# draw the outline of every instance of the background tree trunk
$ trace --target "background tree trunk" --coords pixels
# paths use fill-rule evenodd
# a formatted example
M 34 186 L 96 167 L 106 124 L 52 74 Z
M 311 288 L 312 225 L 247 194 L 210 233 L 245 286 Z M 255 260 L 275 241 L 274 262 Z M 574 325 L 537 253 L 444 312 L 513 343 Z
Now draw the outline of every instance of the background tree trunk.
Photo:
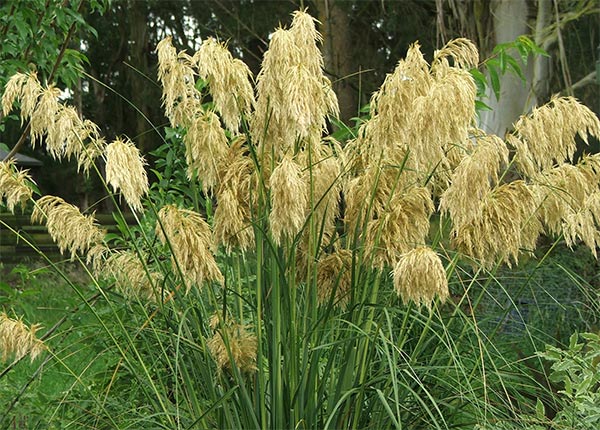
M 349 77 L 353 72 L 352 44 L 349 17 L 340 0 L 317 0 L 318 15 L 321 25 L 320 31 L 323 37 L 322 51 L 325 69 L 331 80 L 339 102 L 341 119 L 346 122 L 358 114 L 358 92 L 351 86 Z
M 528 110 L 535 102 L 530 96 L 533 71 L 531 64 L 525 65 L 521 64 L 523 73 L 527 79 L 525 86 L 519 78 L 510 72 L 500 76 L 500 97 L 498 101 L 490 88 L 486 102 L 493 110 L 481 112 L 480 119 L 480 127 L 489 133 L 493 133 L 501 137 L 510 129 L 513 122 L 522 114 Z M 514 41 L 518 36 L 530 33 L 527 20 L 529 10 L 527 0 L 496 0 L 491 3 L 493 21 L 494 37 L 494 45 Z

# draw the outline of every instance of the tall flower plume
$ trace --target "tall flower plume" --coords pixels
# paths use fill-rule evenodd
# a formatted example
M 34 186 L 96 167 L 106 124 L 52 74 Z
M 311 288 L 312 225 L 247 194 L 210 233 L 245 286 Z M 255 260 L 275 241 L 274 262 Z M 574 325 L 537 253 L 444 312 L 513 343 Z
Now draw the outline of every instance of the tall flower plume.
M 252 134 L 257 141 L 268 148 L 274 148 L 276 157 L 292 148 L 298 138 L 317 142 L 326 126 L 326 115 L 338 115 L 337 99 L 332 89 L 330 81 L 323 75 L 323 59 L 317 45 L 321 40 L 320 34 L 316 31 L 314 18 L 304 12 L 298 11 L 293 14 L 293 21 L 289 30 L 280 28 L 273 33 L 268 49 L 263 58 L 262 69 L 257 79 L 257 98 L 256 109 L 251 121 Z M 265 149 L 264 154 L 270 154 L 271 149 Z
M 81 119 L 74 107 L 58 103 L 59 89 L 51 85 L 43 88 L 38 81 L 35 72 L 28 75 L 17 73 L 10 78 L 6 86 L 2 99 L 2 107 L 4 114 L 8 114 L 17 99 L 21 104 L 21 120 L 30 119 L 30 134 L 33 144 L 40 142 L 44 136 L 44 141 L 46 149 L 53 158 L 59 159 L 75 157 L 78 164 L 78 169 L 87 174 L 95 159 L 100 156 L 105 145 L 99 133 L 99 127 L 91 121 Z
M 0 200 L 5 199 L 8 210 L 13 213 L 16 206 L 20 204 L 22 208 L 32 197 L 32 190 L 27 184 L 27 182 L 33 182 L 33 181 L 26 171 L 19 171 L 15 168 L 13 160 L 10 160 L 5 162 L 0 162 Z
M 38 200 L 31 216 L 32 222 L 45 223 L 49 233 L 53 239 L 58 244 L 61 254 L 69 249 L 72 261 L 79 252 L 84 253 L 93 246 L 102 242 L 106 232 L 98 226 L 92 215 L 82 215 L 78 208 L 66 202 L 61 198 L 53 196 L 44 196 Z
M 123 194 L 124 198 L 133 210 L 139 211 L 144 210 L 140 199 L 147 193 L 149 188 L 147 175 L 144 167 L 145 161 L 133 143 L 128 139 L 118 138 L 105 148 L 106 162 L 106 179 L 115 191 L 120 190 Z
M 508 163 L 509 152 L 504 142 L 499 137 L 492 135 L 480 134 L 475 136 L 475 144 L 471 152 L 463 158 L 452 174 L 451 179 L 451 184 L 442 195 L 440 201 L 440 208 L 442 212 L 449 213 L 456 228 L 467 223 L 473 218 L 479 216 L 481 209 L 481 201 L 498 182 L 500 169 Z
M 245 63 L 238 59 L 234 59 L 224 44 L 219 43 L 213 38 L 206 38 L 192 59 L 197 66 L 200 77 L 208 82 L 210 92 L 213 97 L 215 108 L 220 114 L 227 128 L 235 134 L 239 131 L 242 116 L 248 118 L 254 103 L 254 92 L 251 82 L 251 72 Z
M 316 284 L 318 289 L 317 294 L 319 303 L 326 304 L 330 301 L 333 294 L 333 305 L 344 307 L 350 299 L 352 278 L 352 252 L 345 249 L 339 249 L 332 253 L 322 256 L 319 260 L 317 266 L 317 280 Z
M 399 255 L 407 252 L 416 246 L 424 244 L 430 225 L 429 219 L 434 209 L 430 191 L 424 187 L 413 187 L 403 192 L 397 191 L 378 217 L 369 221 L 366 226 L 365 243 L 365 249 L 367 256 L 371 259 L 373 266 L 382 268 L 386 265 L 393 265 Z
M 188 54 L 184 52 L 179 52 L 173 47 L 171 42 L 172 38 L 169 36 L 158 43 L 156 51 L 158 55 L 158 77 L 161 82 L 163 89 L 163 94 L 162 99 L 166 115 L 174 127 L 181 125 L 187 125 L 190 119 L 195 117 L 197 113 L 201 111 L 201 94 L 195 87 L 195 77 L 197 73 L 194 69 L 194 62 L 192 57 Z
M 199 289 L 207 281 L 215 281 L 223 284 L 223 277 L 211 252 L 211 232 L 209 226 L 200 214 L 190 210 L 182 209 L 172 205 L 167 205 L 159 210 L 159 222 L 156 227 L 156 233 L 163 244 L 168 242 L 172 255 L 173 270 L 177 273 L 180 269 L 187 291 L 195 284 Z

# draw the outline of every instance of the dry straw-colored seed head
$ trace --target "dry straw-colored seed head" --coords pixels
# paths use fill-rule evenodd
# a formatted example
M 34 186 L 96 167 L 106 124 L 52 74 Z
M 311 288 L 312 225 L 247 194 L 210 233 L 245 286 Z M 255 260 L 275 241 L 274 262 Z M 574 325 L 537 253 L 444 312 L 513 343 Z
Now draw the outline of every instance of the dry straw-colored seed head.
M 22 122 L 30 118 L 38 102 L 38 99 L 43 90 L 34 71 L 27 75 L 21 73 L 17 73 L 10 78 L 5 87 L 1 102 L 4 115 L 8 115 L 12 109 L 14 102 L 21 101 L 21 118 Z
M 22 170 L 20 171 L 16 169 L 13 161 L 11 160 L 4 162 L 0 162 L 0 202 L 3 198 L 10 213 L 14 213 L 15 207 L 19 205 L 23 208 L 32 197 L 32 190 L 27 184 L 28 182 L 33 183 L 33 181 L 26 170 Z
M 6 361 L 12 356 L 15 362 L 20 360 L 29 354 L 32 363 L 47 347 L 42 341 L 36 337 L 36 333 L 40 326 L 36 324 L 29 327 L 19 319 L 13 319 L 3 312 L 0 315 L 0 349 L 2 352 L 2 361 Z
M 537 199 L 532 189 L 521 180 L 517 180 L 510 183 L 501 185 L 491 190 L 481 201 L 481 206 L 474 217 L 464 224 L 453 227 L 452 234 L 455 248 L 466 255 L 470 256 L 486 268 L 490 268 L 499 261 L 507 263 L 510 267 L 512 260 L 516 263 L 521 252 L 535 249 L 537 239 L 541 233 L 542 227 L 536 215 Z
M 124 139 L 118 138 L 105 148 L 106 164 L 106 179 L 115 191 L 120 190 L 127 202 L 134 211 L 143 211 L 141 199 L 147 193 L 149 188 L 147 175 L 144 167 L 146 163 L 139 151 L 131 141 L 127 138 Z
M 419 306 L 424 305 L 430 309 L 432 303 L 437 296 L 442 302 L 449 296 L 448 283 L 445 270 L 440 258 L 436 252 L 430 248 L 425 246 L 419 246 L 402 255 L 395 266 L 393 272 L 393 278 L 395 290 L 405 304 L 412 301 Z
M 232 371 L 232 361 L 241 372 L 250 373 L 257 371 L 256 361 L 257 351 L 257 339 L 255 335 L 247 330 L 249 327 L 235 323 L 226 323 L 221 323 L 222 327 L 208 340 L 207 344 L 211 354 L 217 365 L 220 370 L 228 369 Z
M 254 92 L 251 81 L 251 73 L 247 65 L 240 60 L 234 59 L 224 44 L 218 42 L 212 38 L 206 38 L 193 57 L 194 62 L 197 66 L 201 78 L 208 82 L 210 92 L 213 98 L 215 108 L 220 114 L 226 127 L 233 133 L 238 133 L 242 117 L 248 117 L 254 104 Z
M 468 223 L 471 219 L 479 216 L 481 209 L 481 201 L 498 182 L 500 169 L 508 163 L 509 152 L 504 142 L 498 136 L 481 134 L 475 137 L 475 144 L 470 154 L 465 156 L 453 172 L 451 178 L 451 184 L 441 196 L 440 201 L 440 208 L 442 212 L 449 213 L 455 228 Z
M 365 251 L 373 266 L 381 268 L 392 265 L 396 262 L 399 255 L 407 252 L 416 246 L 424 244 L 430 227 L 429 219 L 434 209 L 430 191 L 424 187 L 413 187 L 403 192 L 399 191 L 392 196 L 385 208 L 378 217 L 368 222 L 365 237 Z
M 21 99 L 22 95 L 22 89 L 26 82 L 28 78 L 28 76 L 22 73 L 16 73 L 8 80 L 5 86 L 1 101 L 3 115 L 5 116 L 9 114 L 13 107 L 14 101 Z
M 61 107 L 57 100 L 60 93 L 59 89 L 53 86 L 49 86 L 42 91 L 37 104 L 31 116 L 30 122 L 31 126 L 30 133 L 33 145 L 39 142 L 48 129 L 55 123 L 57 115 Z M 48 151 L 54 158 L 58 158 L 63 149 L 62 142 L 46 142 Z M 48 144 L 58 143 L 60 147 L 53 147 Z
M 218 176 L 220 165 L 227 153 L 227 137 L 224 130 L 221 127 L 219 118 L 214 112 L 208 111 L 194 119 L 188 129 L 184 139 L 186 150 L 186 158 L 188 166 L 187 173 L 190 179 L 197 175 L 201 182 L 205 192 L 212 191 L 214 187 L 218 185 Z
M 333 305 L 344 307 L 349 301 L 351 292 L 352 274 L 352 252 L 344 249 L 339 249 L 332 253 L 321 257 L 318 262 L 317 267 L 317 295 L 319 303 L 323 304 L 327 304 L 333 299 Z
M 270 178 L 271 204 L 271 210 L 269 218 L 271 233 L 276 244 L 281 245 L 285 237 L 292 238 L 299 233 L 306 219 L 306 212 L 308 205 L 308 188 L 305 177 L 299 165 L 289 157 L 285 157 L 281 162 L 273 171 Z
M 115 283 L 117 290 L 127 297 L 140 299 L 146 301 L 155 301 L 159 295 L 160 289 L 158 282 L 160 279 L 160 274 L 151 271 L 144 264 L 138 255 L 130 251 L 117 251 L 110 254 L 103 265 L 103 276 L 107 277 L 111 276 L 115 279 Z
M 543 170 L 572 159 L 576 149 L 576 136 L 579 135 L 587 144 L 588 134 L 600 139 L 600 121 L 592 111 L 572 97 L 554 97 L 549 103 L 533 110 L 530 115 L 521 117 L 514 125 L 514 131 L 506 140 L 516 149 L 515 158 L 516 164 L 520 171 L 530 178 Z
M 172 263 L 174 272 L 180 274 L 188 292 L 194 284 L 199 288 L 207 281 L 225 282 L 211 251 L 211 232 L 209 226 L 200 214 L 190 210 L 182 209 L 172 205 L 167 205 L 159 210 L 159 222 L 156 227 L 156 233 L 163 244 L 168 243 L 172 254 Z
M 219 176 L 221 180 L 217 192 L 217 206 L 214 214 L 213 231 L 215 245 L 224 245 L 227 253 L 231 253 L 234 248 L 244 251 L 250 249 L 254 243 L 254 236 L 251 224 L 251 208 L 250 203 L 251 185 L 254 174 L 254 164 L 250 157 L 245 154 L 245 140 L 240 138 L 235 140 L 227 150 L 227 154 L 220 166 Z
M 579 211 L 570 213 L 565 216 L 563 224 L 563 232 L 566 244 L 571 248 L 580 240 L 589 248 L 593 255 L 597 258 L 597 249 L 600 244 L 600 191 L 596 191 L 586 199 L 583 206 Z
M 106 232 L 99 227 L 92 215 L 82 215 L 78 208 L 73 205 L 67 203 L 59 197 L 51 196 L 44 196 L 37 201 L 31 217 L 32 222 L 45 222 L 49 233 L 53 239 L 58 244 L 61 254 L 69 249 L 72 261 L 78 252 L 83 253 L 95 245 L 100 244 L 103 240 Z
M 201 94 L 195 87 L 195 79 L 194 62 L 191 56 L 182 51 L 178 53 L 171 43 L 172 38 L 169 36 L 158 43 L 156 50 L 158 54 L 158 77 L 163 87 L 163 95 L 162 97 L 166 115 L 174 127 L 181 125 L 187 125 L 190 119 L 194 118 L 201 110 Z
M 479 60 L 479 54 L 477 48 L 473 42 L 465 38 L 458 38 L 450 41 L 441 49 L 434 52 L 434 58 L 432 64 L 433 69 L 440 67 L 444 68 L 449 65 L 448 58 L 452 58 L 455 67 L 467 70 L 478 66 Z
M 588 196 L 598 189 L 598 180 L 589 165 L 581 164 L 575 165 L 563 164 L 554 168 L 547 169 L 533 177 L 532 181 L 539 203 L 539 217 L 549 233 L 559 234 L 568 215 L 579 212 L 583 207 Z

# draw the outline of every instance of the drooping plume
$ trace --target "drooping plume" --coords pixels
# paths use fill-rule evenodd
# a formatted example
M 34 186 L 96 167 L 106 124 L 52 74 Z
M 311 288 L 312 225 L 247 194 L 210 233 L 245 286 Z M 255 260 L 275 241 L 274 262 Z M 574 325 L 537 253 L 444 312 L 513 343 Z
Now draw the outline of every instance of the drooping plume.
M 194 54 L 193 59 L 198 68 L 199 76 L 209 83 L 209 90 L 213 98 L 215 109 L 219 112 L 227 129 L 234 133 L 239 131 L 242 117 L 249 118 L 254 102 L 254 92 L 251 82 L 251 72 L 245 63 L 238 59 L 234 59 L 224 44 L 219 43 L 213 38 L 208 38 L 202 42 L 199 50 Z
M 198 116 L 192 120 L 190 125 L 184 138 L 184 142 L 186 147 L 187 173 L 190 179 L 196 175 L 201 182 L 205 192 L 213 189 L 218 183 L 218 176 L 220 165 L 227 153 L 228 148 L 227 139 L 225 132 L 221 127 L 219 119 L 215 113 L 208 111 Z
M 11 355 L 16 363 L 27 355 L 29 355 L 32 362 L 48 347 L 43 342 L 35 336 L 41 325 L 35 324 L 28 327 L 19 319 L 10 318 L 4 311 L 0 315 L 0 349 L 2 352 L 1 358 L 5 363 Z
M 172 263 L 174 274 L 179 272 L 188 292 L 193 285 L 200 288 L 204 282 L 211 281 L 223 283 L 223 277 L 211 252 L 211 234 L 210 227 L 202 217 L 194 211 L 178 208 L 172 205 L 167 205 L 159 210 L 159 222 L 156 227 L 156 233 L 162 243 L 168 244 L 172 254 Z
M 257 339 L 255 335 L 248 331 L 248 327 L 237 323 L 227 322 L 222 322 L 221 327 L 217 329 L 214 335 L 208 340 L 207 344 L 211 354 L 217 365 L 220 370 L 226 369 L 233 370 L 232 361 L 240 371 L 249 373 L 257 370 L 256 362 L 257 348 Z
M 554 97 L 549 103 L 534 109 L 530 115 L 523 116 L 514 124 L 514 132 L 507 137 L 507 141 L 516 149 L 515 160 L 517 166 L 522 173 L 530 177 L 543 170 L 573 159 L 576 148 L 576 136 L 578 135 L 587 143 L 588 135 L 600 138 L 600 121 L 592 111 L 572 97 Z
M 419 306 L 424 304 L 428 309 L 437 296 L 442 302 L 449 296 L 448 283 L 445 270 L 438 254 L 430 248 L 425 246 L 419 246 L 402 255 L 395 266 L 393 272 L 394 287 L 397 293 L 401 298 L 404 304 L 412 301 Z
M 270 178 L 271 196 L 271 210 L 269 218 L 270 226 L 275 243 L 281 245 L 285 237 L 292 238 L 299 233 L 306 219 L 306 213 L 308 202 L 308 187 L 304 176 L 298 164 L 289 157 L 285 157 L 281 162 L 273 171 Z
M 27 184 L 28 182 L 33 183 L 33 181 L 26 170 L 18 170 L 15 168 L 14 161 L 10 160 L 5 162 L 0 162 L 0 201 L 4 199 L 9 212 L 14 213 L 15 208 L 18 204 L 23 208 L 32 197 L 32 190 Z
M 225 250 L 229 254 L 235 248 L 245 252 L 254 244 L 254 233 L 251 223 L 251 196 L 252 190 L 251 186 L 254 175 L 254 164 L 250 157 L 244 154 L 245 149 L 244 145 L 245 141 L 241 138 L 234 141 L 229 148 L 223 163 L 221 163 L 220 182 L 217 192 L 217 206 L 214 214 L 213 235 L 216 244 L 225 246 Z
M 44 196 L 37 201 L 31 216 L 32 222 L 45 223 L 49 233 L 53 239 L 58 245 L 61 253 L 69 250 L 73 261 L 78 252 L 84 254 L 95 245 L 101 244 L 107 231 L 100 228 L 92 215 L 83 215 L 76 206 L 67 203 L 61 198 L 53 196 Z
M 112 187 L 115 192 L 120 190 L 123 196 L 132 209 L 136 211 L 142 211 L 143 207 L 140 199 L 147 194 L 149 187 L 147 175 L 144 167 L 146 163 L 136 146 L 127 138 L 124 139 L 118 138 L 105 148 L 106 164 L 106 180 Z

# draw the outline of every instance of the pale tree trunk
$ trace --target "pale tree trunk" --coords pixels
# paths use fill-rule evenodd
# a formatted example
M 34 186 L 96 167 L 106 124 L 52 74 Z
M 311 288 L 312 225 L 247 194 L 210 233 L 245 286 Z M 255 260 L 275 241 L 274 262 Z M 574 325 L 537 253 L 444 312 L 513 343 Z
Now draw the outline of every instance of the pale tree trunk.
M 537 55 L 533 60 L 533 80 L 532 85 L 535 98 L 538 103 L 544 103 L 550 98 L 550 77 L 551 67 L 550 58 L 545 56 Z M 552 0 L 537 0 L 537 7 L 536 20 L 535 27 L 534 42 L 548 53 L 551 46 L 554 42 L 554 38 L 547 34 L 547 30 L 550 24 L 552 17 Z
M 350 81 L 347 77 L 353 73 L 351 53 L 353 52 L 348 16 L 339 0 L 317 0 L 318 16 L 321 23 L 320 31 L 323 37 L 322 53 L 323 53 L 325 69 L 333 83 L 333 88 L 337 95 L 340 107 L 340 118 L 346 122 L 351 118 L 357 115 L 358 109 L 358 95 L 356 90 L 350 85 Z
M 535 97 L 531 97 L 533 68 L 531 64 L 526 65 L 520 64 L 527 80 L 524 86 L 520 78 L 511 73 L 506 73 L 500 77 L 500 97 L 498 101 L 490 88 L 486 103 L 491 107 L 492 111 L 483 111 L 480 115 L 480 127 L 487 132 L 503 137 L 507 131 L 511 129 L 512 124 L 520 115 L 529 110 L 531 106 L 535 104 Z M 494 45 L 514 41 L 518 36 L 531 33 L 527 23 L 528 9 L 527 0 L 495 0 L 491 4 L 495 37 Z M 552 0 L 539 0 L 543 2 Z

